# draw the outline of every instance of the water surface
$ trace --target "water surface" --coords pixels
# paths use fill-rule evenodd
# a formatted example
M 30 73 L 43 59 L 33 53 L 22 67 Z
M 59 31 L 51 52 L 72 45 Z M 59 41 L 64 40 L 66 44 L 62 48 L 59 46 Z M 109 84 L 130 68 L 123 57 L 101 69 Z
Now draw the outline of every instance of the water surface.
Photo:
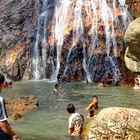
M 97 95 L 99 98 L 99 111 L 104 108 L 107 107 L 117 106 L 122 107 L 128 107 L 138 109 L 140 109 L 140 91 L 134 90 L 130 87 L 116 87 L 98 88 L 97 85 L 92 84 L 74 83 L 67 83 L 60 86 L 63 95 L 59 95 L 57 96 L 52 94 L 52 90 L 55 84 L 56 83 L 48 83 L 48 81 L 23 81 L 21 82 L 15 82 L 12 89 L 6 89 L 2 95 L 5 97 L 10 96 L 34 95 L 38 98 L 39 104 L 39 109 L 34 112 L 31 113 L 24 116 L 25 121 L 23 122 L 19 122 L 15 124 L 12 125 L 12 129 L 13 128 L 22 136 L 23 140 L 77 140 L 77 138 L 72 139 L 68 137 L 67 136 L 68 116 L 69 117 L 68 113 L 66 111 L 66 106 L 68 103 L 72 103 L 76 106 L 76 110 L 84 115 L 86 115 L 85 111 L 84 111 L 87 106 L 90 102 L 93 95 Z

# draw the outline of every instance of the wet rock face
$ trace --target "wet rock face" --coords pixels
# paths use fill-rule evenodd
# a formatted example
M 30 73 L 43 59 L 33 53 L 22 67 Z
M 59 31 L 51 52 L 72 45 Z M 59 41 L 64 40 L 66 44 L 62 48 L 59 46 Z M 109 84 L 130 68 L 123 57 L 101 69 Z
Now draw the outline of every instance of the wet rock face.
M 140 16 L 140 1 L 138 0 L 126 0 L 126 2 L 128 5 L 128 7 L 135 18 Z
M 128 28 L 125 34 L 125 39 L 129 47 L 127 49 L 125 55 L 125 61 L 126 65 L 131 71 L 136 72 L 140 72 L 140 17 L 138 18 L 132 22 L 130 24 L 128 27 Z
M 94 121 L 92 122 L 91 127 L 89 134 L 89 139 L 92 140 L 139 140 L 140 138 L 140 111 L 135 109 L 122 108 L 118 107 L 110 107 L 112 108 L 107 108 L 102 110 L 96 117 Z
M 15 114 L 18 114 L 22 115 L 33 111 L 37 109 L 39 105 L 38 102 L 37 98 L 34 96 L 22 96 L 20 97 L 14 97 L 6 98 L 6 106 L 8 114 L 13 116 L 13 115 L 15 116 Z M 16 115 L 18 117 L 20 116 Z
M 32 55 L 33 51 L 32 48 L 34 45 L 36 39 L 37 27 L 37 15 L 36 11 L 37 7 L 41 7 L 43 4 L 43 0 L 35 1 L 37 0 L 0 0 L 0 6 L 1 4 L 0 13 L 0 67 L 0 71 L 4 72 L 7 76 L 14 80 L 29 79 L 33 79 L 32 68 Z M 68 63 L 69 67 L 67 71 L 68 75 L 65 76 L 66 81 L 78 81 L 83 80 L 86 75 L 81 58 L 83 58 L 83 48 L 74 47 L 71 58 Z M 53 13 L 55 3 L 55 1 L 47 1 L 50 5 L 49 10 L 50 8 L 49 21 L 48 25 L 46 28 L 48 35 L 48 46 L 47 50 L 46 69 L 46 77 L 50 79 L 53 69 L 54 65 L 56 66 L 56 46 L 53 39 L 55 38 L 50 35 L 55 35 L 50 30 L 53 23 L 52 19 L 54 15 Z M 63 43 L 62 49 L 62 54 L 64 54 L 61 59 L 61 67 L 60 71 L 64 71 L 64 67 L 66 64 L 66 58 L 71 45 L 72 41 L 70 37 L 72 32 L 72 26 L 73 26 L 72 22 L 73 19 L 71 10 L 67 18 L 68 23 L 65 28 L 65 35 L 66 43 L 67 44 Z M 102 46 L 98 51 L 99 57 L 95 54 L 92 56 L 91 61 L 95 60 L 96 61 L 102 61 L 102 58 L 104 58 L 105 47 L 102 41 L 104 39 L 102 35 L 103 33 L 103 26 L 101 25 L 99 26 L 100 38 L 99 45 Z M 98 70 L 102 73 L 98 74 L 94 61 L 93 64 L 88 66 L 90 71 L 93 71 L 92 77 L 95 77 L 95 81 L 99 81 L 105 72 L 105 68 L 103 64 L 98 66 Z M 139 13 L 139 0 L 131 1 L 133 0 L 126 0 L 129 5 L 129 9 L 135 14 Z M 85 25 L 85 32 L 90 33 L 91 26 L 91 22 L 86 15 L 84 11 L 84 6 L 83 8 L 82 14 L 85 16 L 83 21 Z M 90 40 L 91 40 L 90 36 L 86 36 L 85 44 L 87 45 L 86 50 L 88 54 L 90 51 L 89 47 L 90 45 Z M 122 38 L 122 33 L 118 32 L 117 31 L 116 36 L 121 36 Z M 117 9 L 113 12 L 119 14 L 119 11 Z M 120 48 L 118 54 L 124 50 Z M 118 41 L 118 44 L 122 45 L 120 41 Z M 121 65 L 119 62 L 117 65 Z M 53 59 L 53 64 L 52 62 Z M 112 60 L 115 61 L 117 60 Z
M 36 24 L 35 19 L 35 1 L 33 0 L 32 1 L 24 0 L 16 1 L 18 0 L 1 0 L 0 3 L 1 6 L 0 11 L 0 61 L 0 71 L 2 71 L 7 74 L 7 76 L 13 79 L 14 80 L 20 80 L 23 76 L 25 69 L 30 66 L 30 59 L 29 55 L 31 46 L 32 44 L 32 40 L 34 36 L 33 28 L 35 27 L 34 25 Z

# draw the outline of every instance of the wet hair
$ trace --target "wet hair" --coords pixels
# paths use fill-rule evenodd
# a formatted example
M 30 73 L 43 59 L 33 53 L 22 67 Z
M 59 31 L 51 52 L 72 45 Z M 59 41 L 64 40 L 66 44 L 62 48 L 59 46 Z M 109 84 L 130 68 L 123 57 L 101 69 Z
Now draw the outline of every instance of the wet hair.
M 68 113 L 75 113 L 75 106 L 72 104 L 68 104 L 66 110 L 67 108 Z
M 5 81 L 5 85 L 8 85 L 10 83 L 6 82 Z
M 97 98 L 97 99 L 99 98 L 95 95 L 91 98 L 94 99 L 92 98 Z
M 9 85 L 12 85 L 12 81 L 11 82 L 10 80 Z
M 3 84 L 5 81 L 5 77 L 1 72 L 0 74 L 0 84 Z
M 59 85 L 59 84 L 55 84 L 55 88 L 60 86 Z

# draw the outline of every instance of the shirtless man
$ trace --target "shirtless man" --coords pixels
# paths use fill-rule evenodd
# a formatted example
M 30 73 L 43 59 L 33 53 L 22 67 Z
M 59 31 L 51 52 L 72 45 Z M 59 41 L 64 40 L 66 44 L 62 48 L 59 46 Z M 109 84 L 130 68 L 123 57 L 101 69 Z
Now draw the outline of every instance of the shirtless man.
M 92 109 L 95 110 L 93 109 L 98 109 L 98 97 L 97 96 L 93 96 L 92 98 L 92 102 L 90 103 L 86 109 L 86 111 L 88 111 Z
M 59 93 L 59 84 L 55 84 L 55 86 L 53 90 L 53 93 Z

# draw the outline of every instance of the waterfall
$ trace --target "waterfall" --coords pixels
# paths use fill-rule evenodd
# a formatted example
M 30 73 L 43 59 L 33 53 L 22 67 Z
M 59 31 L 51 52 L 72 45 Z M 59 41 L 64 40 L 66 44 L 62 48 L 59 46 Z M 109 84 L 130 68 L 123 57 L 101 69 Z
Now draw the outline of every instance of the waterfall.
M 87 60 L 86 51 L 86 46 L 84 42 L 83 47 L 83 67 L 85 71 L 86 75 L 86 80 L 88 80 L 88 82 L 92 82 L 90 73 L 89 72 L 87 64 Z
M 43 7 L 41 13 L 38 12 L 40 12 L 37 4 L 36 8 L 37 7 L 38 24 L 37 32 L 36 36 L 36 40 L 33 48 L 33 73 L 34 79 L 38 80 L 41 79 L 45 78 L 46 61 L 46 49 L 47 45 L 46 34 L 46 23 L 48 11 L 47 13 L 48 4 L 47 6 L 48 0 L 44 0 L 43 3 Z M 43 37 L 42 35 L 43 33 Z
M 48 39 L 48 30 L 47 32 L 48 24 L 50 19 L 49 15 L 51 12 L 53 8 L 53 6 L 55 2 L 51 2 L 50 0 L 44 0 L 43 3 L 40 4 L 38 0 L 36 3 L 37 18 L 38 17 L 36 38 L 35 43 L 33 49 L 33 75 L 34 79 L 38 80 L 41 79 L 45 79 L 46 77 L 46 69 L 47 65 L 46 63 L 47 59 L 47 55 Z
M 66 0 L 52 0 L 54 1 L 46 0 L 42 0 L 43 4 L 37 7 L 38 25 L 36 33 L 36 40 L 34 44 L 33 54 L 33 74 L 35 79 L 39 79 L 46 78 L 46 73 L 50 73 L 49 77 L 56 82 L 57 75 L 61 72 L 65 78 L 65 76 L 71 77 L 77 74 L 84 76 L 80 79 L 87 79 L 94 82 L 94 79 L 98 79 L 97 81 L 102 78 L 104 74 L 109 73 L 113 76 L 116 73 L 121 72 L 121 67 L 117 59 L 119 57 L 124 54 L 121 54 L 124 46 L 123 39 L 123 35 L 126 30 L 129 23 L 131 22 L 132 18 L 128 10 L 124 0 Z M 54 11 L 50 11 L 52 4 L 54 7 Z M 52 61 L 50 67 L 48 60 Z M 51 49 L 50 53 L 48 53 L 48 49 Z M 77 68 L 80 66 L 82 68 Z M 78 64 L 78 67 L 75 65 Z M 49 69 L 51 66 L 51 70 Z
M 72 45 L 69 50 L 69 52 L 67 58 L 66 64 L 64 72 L 64 76 L 65 76 L 69 65 L 69 60 L 71 53 L 73 49 L 73 48 L 79 40 L 80 38 L 83 34 L 83 28 L 82 13 L 81 15 L 82 9 L 82 4 L 83 4 L 82 0 L 77 0 L 74 10 L 73 14 L 74 14 L 73 28 L 72 41 Z
M 55 25 L 55 36 L 57 51 L 57 58 L 56 60 L 57 64 L 55 72 L 53 78 L 56 79 L 59 72 L 60 66 L 61 57 L 62 47 L 63 42 L 64 38 L 64 31 L 66 22 L 67 12 L 68 14 L 68 9 L 70 4 L 70 0 L 64 0 L 66 1 L 58 0 L 56 5 L 55 16 L 56 20 Z

